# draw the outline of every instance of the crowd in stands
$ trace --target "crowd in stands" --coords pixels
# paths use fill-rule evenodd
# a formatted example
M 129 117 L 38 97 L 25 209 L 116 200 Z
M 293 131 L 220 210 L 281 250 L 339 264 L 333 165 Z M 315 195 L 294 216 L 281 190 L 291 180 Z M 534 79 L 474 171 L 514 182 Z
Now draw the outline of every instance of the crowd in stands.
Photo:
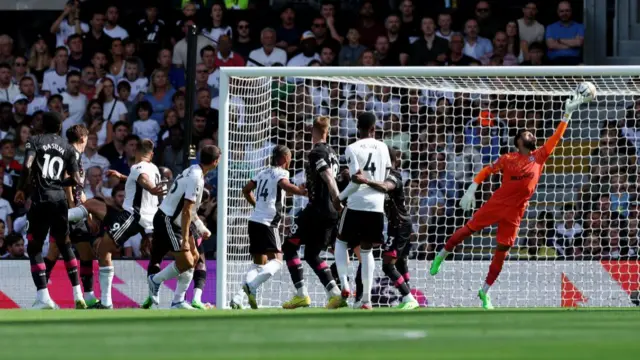
M 12 203 L 28 137 L 41 132 L 43 111 L 56 111 L 64 117 L 63 131 L 75 124 L 85 124 L 91 133 L 82 159 L 87 197 L 110 197 L 121 203 L 125 192 L 117 179 L 105 176 L 109 168 L 128 175 L 137 142 L 146 137 L 156 142 L 155 161 L 169 180 L 185 168 L 183 152 L 186 97 L 187 30 L 194 24 L 198 27 L 192 145 L 217 144 L 220 66 L 478 66 L 581 65 L 584 27 L 573 19 L 571 1 L 556 2 L 557 22 L 538 22 L 538 2 L 520 0 L 522 17 L 498 18 L 494 1 L 435 1 L 429 7 L 417 0 L 359 1 L 353 10 L 335 1 L 322 1 L 316 9 L 299 3 L 280 6 L 273 21 L 260 14 L 258 1 L 177 1 L 173 10 L 151 1 L 139 10 L 94 0 L 69 1 L 51 24 L 21 49 L 9 34 L 0 35 L 0 167 L 3 178 L 0 203 L 0 257 L 24 258 L 27 202 L 24 207 Z M 455 204 L 475 173 L 509 148 L 510 137 L 518 127 L 528 126 L 541 135 L 556 125 L 553 120 L 561 101 L 529 101 L 502 96 L 479 99 L 472 94 L 300 80 L 274 79 L 272 97 L 272 140 L 266 148 L 277 142 L 286 143 L 294 152 L 292 178 L 303 179 L 304 152 L 310 148 L 310 138 L 304 130 L 314 116 L 324 115 L 332 117 L 331 143 L 342 153 L 355 134 L 355 120 L 361 111 L 375 111 L 379 118 L 379 138 L 402 150 L 408 203 L 415 225 L 415 244 L 419 254 L 432 254 L 465 218 Z M 638 212 L 635 203 L 635 163 L 635 147 L 621 142 L 636 141 L 635 119 L 605 128 L 591 161 L 591 182 L 581 190 L 580 204 L 566 205 L 563 211 L 543 213 L 524 230 L 519 244 L 535 257 L 540 247 L 553 250 L 553 256 L 573 257 L 583 254 L 637 255 Z M 209 226 L 215 230 L 217 176 L 215 171 L 206 178 L 208 194 L 199 212 Z M 235 148 L 231 150 L 231 169 L 254 164 L 243 159 L 246 149 Z M 140 257 L 139 239 L 132 238 L 123 250 L 122 257 Z M 231 102 L 242 110 L 245 103 L 241 93 L 232 93 Z M 488 195 L 500 181 L 496 179 L 482 189 Z M 289 211 L 293 215 L 303 200 L 297 198 Z M 215 251 L 215 241 L 209 241 L 208 251 Z

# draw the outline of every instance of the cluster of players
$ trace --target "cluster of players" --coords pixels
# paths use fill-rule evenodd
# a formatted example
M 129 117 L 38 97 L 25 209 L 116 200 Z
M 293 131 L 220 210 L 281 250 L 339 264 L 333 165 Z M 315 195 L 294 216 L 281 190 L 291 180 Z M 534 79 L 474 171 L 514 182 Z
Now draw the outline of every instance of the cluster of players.
M 38 290 L 34 308 L 45 309 L 57 308 L 47 290 L 48 277 L 58 257 L 62 255 L 72 287 L 76 308 L 112 308 L 111 292 L 114 270 L 110 255 L 135 233 L 143 234 L 143 243 L 151 246 L 148 274 L 149 295 L 141 307 L 150 308 L 159 303 L 158 294 L 162 282 L 178 278 L 171 307 L 180 309 L 207 308 L 200 300 L 206 277 L 206 263 L 198 245 L 212 234 L 197 216 L 204 188 L 204 174 L 218 166 L 220 151 L 216 146 L 205 146 L 200 151 L 199 164 L 192 165 L 176 177 L 170 187 L 152 162 L 154 143 L 147 139 L 140 141 L 129 177 L 110 172 L 125 182 L 125 197 L 122 206 L 112 201 L 96 198 L 86 201 L 83 192 L 84 177 L 80 157 L 86 144 L 88 132 L 84 125 L 76 125 L 67 130 L 65 139 L 60 136 L 62 119 L 54 113 L 46 113 L 43 118 L 44 134 L 31 137 L 26 145 L 25 163 L 15 201 L 25 202 L 25 192 L 30 192 L 32 203 L 28 215 L 28 249 L 33 280 Z M 372 309 L 371 296 L 375 267 L 374 244 L 383 244 L 382 269 L 402 295 L 400 309 L 414 309 L 420 306 L 410 292 L 407 260 L 412 224 L 405 205 L 403 182 L 398 167 L 401 161 L 399 151 L 375 139 L 376 115 L 366 112 L 357 118 L 359 140 L 348 146 L 345 154 L 349 175 L 340 174 L 338 156 L 328 144 L 329 118 L 320 116 L 314 120 L 312 131 L 313 147 L 307 155 L 305 185 L 297 186 L 289 182 L 290 150 L 284 146 L 274 147 L 270 166 L 257 174 L 243 189 L 244 198 L 255 208 L 248 222 L 249 248 L 253 261 L 241 289 L 230 301 L 231 308 L 242 308 L 245 294 L 252 309 L 258 308 L 257 294 L 261 285 L 279 271 L 285 261 L 297 293 L 282 307 L 292 309 L 311 305 L 299 251 L 304 244 L 304 259 L 324 286 L 327 296 L 327 308 L 334 309 L 348 306 L 348 299 L 352 295 L 349 276 L 350 251 L 357 255 L 359 264 L 355 279 L 356 287 L 354 308 Z M 536 139 L 530 131 L 519 131 L 514 140 L 515 152 L 505 154 L 478 174 L 459 203 L 464 210 L 474 210 L 475 192 L 484 179 L 493 173 L 502 172 L 503 185 L 465 225 L 455 232 L 431 264 L 430 273 L 436 275 L 446 259 L 462 241 L 489 225 L 498 224 L 497 247 L 486 278 L 477 295 L 485 309 L 493 308 L 488 292 L 500 273 L 509 250 L 513 245 L 529 199 L 534 192 L 545 163 L 564 134 L 572 113 L 586 100 L 576 93 L 566 101 L 564 117 L 554 135 L 541 148 L 536 148 Z M 278 234 L 285 194 L 308 196 L 309 203 L 297 216 L 286 240 L 281 244 Z M 102 296 L 99 301 L 93 293 L 93 253 L 90 242 L 98 222 L 105 232 L 98 246 L 99 278 Z M 336 262 L 330 267 L 320 256 L 320 252 L 332 246 Z M 53 243 L 46 258 L 41 251 L 48 232 Z M 193 280 L 195 290 L 191 305 L 185 301 L 186 290 Z M 159 263 L 169 252 L 175 260 L 162 270 Z M 76 244 L 80 257 L 80 276 L 72 244 Z M 388 223 L 386 241 L 383 234 L 385 215 Z

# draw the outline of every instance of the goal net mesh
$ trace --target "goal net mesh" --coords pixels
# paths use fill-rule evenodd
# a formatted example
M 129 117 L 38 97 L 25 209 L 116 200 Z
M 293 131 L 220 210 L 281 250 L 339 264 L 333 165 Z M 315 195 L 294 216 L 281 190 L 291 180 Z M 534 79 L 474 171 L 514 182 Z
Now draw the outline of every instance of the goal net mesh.
M 459 200 L 477 172 L 506 152 L 513 151 L 513 137 L 519 129 L 530 129 L 536 136 L 539 146 L 553 133 L 563 113 L 563 103 L 580 82 L 591 81 L 598 90 L 598 99 L 575 112 L 563 139 L 548 162 L 522 222 L 518 237 L 499 278 L 492 290 L 494 305 L 516 307 L 561 306 L 632 306 L 638 302 L 639 277 L 638 248 L 638 215 L 636 150 L 640 143 L 640 115 L 634 102 L 640 93 L 638 78 L 622 77 L 231 77 L 229 84 L 229 139 L 227 257 L 218 263 L 227 267 L 227 300 L 239 292 L 250 263 L 247 223 L 252 209 L 242 196 L 241 189 L 251 177 L 269 164 L 272 147 L 277 144 L 287 145 L 292 150 L 291 179 L 295 184 L 303 184 L 306 155 L 312 147 L 310 129 L 314 117 L 325 115 L 331 118 L 330 145 L 342 156 L 348 144 L 356 140 L 356 117 L 365 110 L 377 114 L 377 138 L 401 150 L 403 159 L 401 169 L 414 231 L 409 255 L 410 287 L 423 306 L 477 306 L 476 292 L 484 281 L 495 243 L 496 227 L 489 227 L 465 241 L 436 278 L 427 275 L 430 262 L 452 233 L 472 216 L 458 207 Z M 259 292 L 259 304 L 263 307 L 279 307 L 295 293 L 285 265 L 282 270 L 262 286 Z M 374 306 L 392 306 L 400 302 L 400 295 L 383 273 L 378 262 L 373 292 Z M 280 229 L 281 239 L 286 239 L 293 217 L 306 205 L 306 198 L 287 197 Z M 325 306 L 327 298 L 323 287 L 305 263 L 305 277 L 314 306 Z M 476 194 L 479 207 L 500 185 L 500 175 L 495 175 L 483 183 Z M 321 255 L 331 264 L 334 258 L 329 250 Z M 353 283 L 357 261 L 353 258 L 350 278 Z

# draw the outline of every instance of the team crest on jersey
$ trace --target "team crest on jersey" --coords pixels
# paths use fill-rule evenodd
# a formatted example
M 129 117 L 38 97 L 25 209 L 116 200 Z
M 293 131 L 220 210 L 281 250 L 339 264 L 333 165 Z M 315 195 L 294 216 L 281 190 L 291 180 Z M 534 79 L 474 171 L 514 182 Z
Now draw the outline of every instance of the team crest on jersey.
M 529 158 L 529 161 L 533 162 L 535 159 L 535 158 L 532 154 Z

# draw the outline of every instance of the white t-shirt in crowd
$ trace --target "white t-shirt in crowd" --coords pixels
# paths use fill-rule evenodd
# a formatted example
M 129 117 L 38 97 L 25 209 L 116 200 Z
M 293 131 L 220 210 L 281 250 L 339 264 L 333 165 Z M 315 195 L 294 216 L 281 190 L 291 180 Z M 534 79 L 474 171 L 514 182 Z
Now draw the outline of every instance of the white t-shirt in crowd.
M 45 111 L 48 109 L 47 100 L 45 97 L 41 96 L 34 96 L 34 99 L 30 102 L 29 103 L 27 109 L 27 115 L 32 115 L 37 111 Z
M 139 93 L 145 94 L 148 90 L 149 82 L 147 78 L 142 77 L 132 81 L 128 80 L 125 76 L 125 78 L 121 79 L 118 83 L 125 81 L 130 84 L 131 90 L 130 95 L 127 101 L 135 101 Z
M 262 65 L 258 65 L 251 61 L 252 60 L 247 59 L 247 66 L 271 66 L 276 63 L 281 63 L 283 66 L 287 64 L 287 56 L 286 52 L 282 49 L 278 48 L 274 48 L 271 53 L 267 55 L 263 47 L 254 50 L 249 54 L 249 58 L 254 60 L 260 63 Z
M 93 191 L 90 186 L 86 186 L 84 189 L 86 198 L 88 200 L 94 198 L 96 194 Z M 111 197 L 112 193 L 112 189 L 103 187 L 100 190 L 101 194 L 105 197 Z
M 179 66 L 186 67 L 187 61 L 187 46 L 186 37 L 175 44 L 172 60 L 172 64 Z M 215 46 L 213 42 L 207 38 L 201 35 L 197 36 L 197 58 L 196 62 L 199 63 L 203 61 L 200 54 L 202 48 L 209 46 Z
M 138 120 L 134 121 L 133 126 L 133 134 L 138 136 L 142 139 L 150 139 L 156 144 L 157 142 L 158 135 L 161 129 L 157 121 L 152 119 L 142 120 Z
M 220 85 L 220 73 L 219 68 L 216 68 L 211 74 L 210 72 L 207 82 L 208 85 L 213 87 L 217 89 L 219 89 Z
M 81 93 L 75 96 L 73 96 L 66 92 L 62 93 L 63 100 L 63 104 L 67 104 L 69 107 L 69 117 L 64 120 L 63 124 L 62 133 L 64 134 L 68 128 L 74 125 L 79 124 L 83 122 L 83 117 L 85 113 L 87 104 L 87 96 Z
M 69 24 L 68 20 L 64 19 L 60 24 L 58 32 L 56 34 L 56 47 L 66 46 L 67 40 L 70 36 L 76 33 L 76 27 Z M 88 24 L 80 22 L 80 26 L 83 33 L 89 32 L 90 28 Z
M 0 218 L 5 224 L 5 235 L 9 234 L 7 223 L 7 217 L 13 214 L 13 210 L 10 204 L 6 199 L 2 198 L 0 198 Z
M 124 103 L 114 98 L 114 99 L 110 101 L 103 104 L 103 117 L 107 120 L 111 121 L 113 124 L 119 121 L 121 115 L 127 115 L 128 111 Z
M 308 66 L 311 61 L 315 60 L 320 61 L 320 57 L 316 52 L 312 57 L 308 57 L 301 53 L 300 53 L 289 60 L 286 66 L 290 66 L 293 67 L 297 66 L 304 67 Z
M 209 40 L 217 43 L 218 42 L 220 37 L 224 35 L 226 35 L 230 37 L 231 38 L 233 34 L 233 31 L 230 25 L 225 27 L 219 27 L 203 29 L 202 31 L 202 35 Z
M 123 40 L 129 37 L 128 31 L 118 25 L 116 25 L 113 29 L 109 30 L 105 26 L 103 30 L 105 34 L 106 34 L 113 39 L 119 39 Z
M 61 75 L 57 73 L 55 69 L 50 69 L 44 73 L 42 87 L 42 91 L 49 91 L 51 95 L 60 94 L 66 91 L 66 79 L 67 73 Z
M 100 155 L 96 152 L 92 157 L 87 157 L 86 152 L 81 155 L 81 162 L 83 169 L 87 170 L 93 167 L 98 167 L 102 169 L 103 175 L 108 170 L 110 166 L 110 162 L 104 157 Z

